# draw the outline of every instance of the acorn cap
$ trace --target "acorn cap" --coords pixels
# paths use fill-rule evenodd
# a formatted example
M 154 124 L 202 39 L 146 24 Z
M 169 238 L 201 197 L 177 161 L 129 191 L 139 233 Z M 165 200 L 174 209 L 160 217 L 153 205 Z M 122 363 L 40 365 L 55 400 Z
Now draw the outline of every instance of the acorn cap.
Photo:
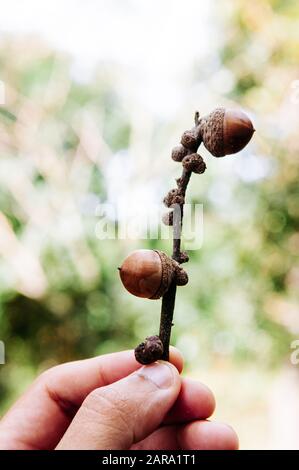
M 151 299 L 158 299 L 163 296 L 168 289 L 173 280 L 179 286 L 185 286 L 188 282 L 188 276 L 186 272 L 178 262 L 171 258 L 163 252 L 158 250 L 155 250 L 158 255 L 160 256 L 162 268 L 162 273 L 161 284 L 155 295 L 152 296 Z
M 150 298 L 152 299 L 158 299 L 163 296 L 166 291 L 168 290 L 176 272 L 173 260 L 163 252 L 158 250 L 154 250 L 159 256 L 161 260 L 162 271 L 161 282 L 159 287 L 155 294 Z
M 199 127 L 203 142 L 205 146 L 214 157 L 222 157 L 226 155 L 236 153 L 243 149 L 249 142 L 255 130 L 250 119 L 248 117 L 243 111 L 230 109 L 221 108 L 217 108 L 208 115 L 204 117 L 200 120 Z

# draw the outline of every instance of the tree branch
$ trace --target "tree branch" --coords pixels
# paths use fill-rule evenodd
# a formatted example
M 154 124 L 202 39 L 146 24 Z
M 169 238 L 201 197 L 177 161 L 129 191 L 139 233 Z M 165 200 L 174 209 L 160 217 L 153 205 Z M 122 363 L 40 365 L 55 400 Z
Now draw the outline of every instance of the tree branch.
M 178 189 L 183 198 L 183 202 L 180 204 L 175 204 L 173 210 L 173 249 L 172 258 L 180 264 L 189 260 L 188 255 L 181 252 L 181 238 L 183 223 L 185 196 L 188 184 L 189 183 L 192 171 L 187 170 L 183 168 L 181 177 L 176 180 Z M 168 361 L 169 359 L 169 350 L 171 331 L 173 324 L 173 319 L 177 286 L 174 280 L 168 290 L 164 295 L 162 299 L 161 314 L 159 336 L 163 345 L 163 354 L 162 359 Z M 199 123 L 199 114 L 197 110 L 194 119 L 195 123 L 195 127 L 197 127 Z M 198 147 L 188 151 L 187 155 L 192 154 L 197 151 Z

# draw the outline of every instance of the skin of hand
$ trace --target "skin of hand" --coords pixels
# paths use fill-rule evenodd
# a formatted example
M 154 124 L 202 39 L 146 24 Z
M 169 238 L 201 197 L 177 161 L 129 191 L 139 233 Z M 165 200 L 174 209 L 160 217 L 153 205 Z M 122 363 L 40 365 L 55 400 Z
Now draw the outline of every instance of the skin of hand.
M 234 431 L 229 426 L 219 423 L 207 421 L 215 409 L 215 402 L 212 392 L 204 385 L 197 381 L 181 377 L 183 362 L 181 355 L 177 349 L 171 347 L 170 362 L 159 361 L 153 364 L 141 367 L 135 360 L 133 351 L 126 351 L 59 365 L 41 374 L 27 391 L 8 412 L 0 422 L 0 449 L 107 449 L 184 450 L 211 449 L 232 450 L 238 448 L 238 439 Z

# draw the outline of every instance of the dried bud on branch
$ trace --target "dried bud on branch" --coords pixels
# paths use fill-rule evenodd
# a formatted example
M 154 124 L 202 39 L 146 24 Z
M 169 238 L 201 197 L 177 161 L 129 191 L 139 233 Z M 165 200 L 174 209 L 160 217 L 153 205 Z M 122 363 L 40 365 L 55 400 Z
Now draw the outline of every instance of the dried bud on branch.
M 173 224 L 173 211 L 169 211 L 171 212 L 168 212 L 164 214 L 163 214 L 162 218 L 162 222 L 166 225 L 168 226 L 172 226 Z
M 197 126 L 192 129 L 184 132 L 181 139 L 181 144 L 187 149 L 192 151 L 196 151 L 201 141 L 201 135 Z
M 160 336 L 148 336 L 145 341 L 138 345 L 135 349 L 135 357 L 138 362 L 145 365 L 156 361 L 162 358 L 163 354 L 163 344 L 159 337 Z
M 188 171 L 191 171 L 198 174 L 204 173 L 206 169 L 206 165 L 204 161 L 200 155 L 196 153 L 192 153 L 185 156 L 182 162 L 183 167 Z
M 185 263 L 189 261 L 189 256 L 186 251 L 181 251 L 179 257 L 178 262 L 181 264 Z
M 170 207 L 174 205 L 174 204 L 178 204 L 180 205 L 184 203 L 184 196 L 178 187 L 169 191 L 167 195 L 165 197 L 163 201 L 166 206 L 166 207 Z
M 180 145 L 173 148 L 171 156 L 173 160 L 177 162 L 181 162 L 188 152 L 188 149 L 181 145 Z
M 175 276 L 175 280 L 177 285 L 179 286 L 183 286 L 187 284 L 188 282 L 188 275 L 186 271 L 177 263 L 176 267 Z

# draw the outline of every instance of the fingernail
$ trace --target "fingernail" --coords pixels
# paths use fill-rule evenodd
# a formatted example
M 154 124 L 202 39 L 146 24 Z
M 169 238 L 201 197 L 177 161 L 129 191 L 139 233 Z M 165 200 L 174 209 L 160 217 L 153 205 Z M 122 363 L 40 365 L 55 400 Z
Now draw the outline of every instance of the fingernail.
M 174 377 L 172 367 L 165 362 L 156 362 L 150 365 L 142 367 L 137 373 L 140 376 L 151 381 L 159 388 L 166 389 L 172 386 L 174 382 Z

